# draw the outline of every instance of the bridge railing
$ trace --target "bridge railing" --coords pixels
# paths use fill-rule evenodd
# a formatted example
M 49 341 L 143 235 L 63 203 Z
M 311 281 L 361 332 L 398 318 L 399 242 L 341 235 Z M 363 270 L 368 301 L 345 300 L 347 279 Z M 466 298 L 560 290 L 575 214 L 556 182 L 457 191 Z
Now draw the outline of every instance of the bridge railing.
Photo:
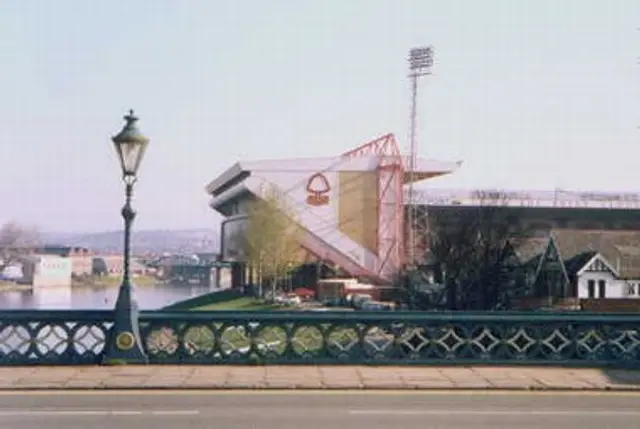
M 352 313 L 312 312 L 158 312 L 141 312 L 140 324 L 144 344 L 151 364 L 389 364 L 398 365 L 421 364 L 494 364 L 640 367 L 640 314 L 533 313 L 529 312 L 473 313 L 363 312 Z M 113 313 L 98 311 L 1 311 L 0 316 L 0 365 L 15 364 L 96 364 L 101 362 Z
M 19 365 L 39 364 L 44 365 L 57 365 L 68 364 L 75 365 L 100 363 L 109 331 L 113 325 L 113 311 L 57 311 L 8 310 L 0 312 L 0 365 L 14 364 Z

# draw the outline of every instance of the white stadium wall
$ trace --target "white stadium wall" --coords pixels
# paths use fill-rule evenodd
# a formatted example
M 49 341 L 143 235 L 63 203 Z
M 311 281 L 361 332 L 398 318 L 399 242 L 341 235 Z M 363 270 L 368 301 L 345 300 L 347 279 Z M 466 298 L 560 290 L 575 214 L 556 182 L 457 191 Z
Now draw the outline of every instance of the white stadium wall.
M 310 236 L 306 241 L 306 247 L 318 257 L 330 260 L 335 258 L 332 249 L 342 255 L 341 261 L 333 261 L 341 265 L 355 265 L 362 268 L 359 274 L 364 275 L 377 274 L 379 267 L 379 256 L 351 238 L 343 231 L 345 224 L 341 223 L 340 206 L 350 198 L 357 198 L 353 195 L 344 195 L 350 189 L 342 189 L 341 184 L 345 187 L 345 181 L 340 179 L 341 167 L 347 167 L 333 159 L 313 165 L 313 170 L 304 167 L 286 171 L 253 171 L 251 176 L 246 181 L 246 185 L 255 194 L 263 194 L 272 185 L 282 192 L 289 206 L 295 213 L 296 220 L 301 224 Z M 348 258 L 351 263 L 343 259 Z M 359 221 L 355 218 L 354 223 Z

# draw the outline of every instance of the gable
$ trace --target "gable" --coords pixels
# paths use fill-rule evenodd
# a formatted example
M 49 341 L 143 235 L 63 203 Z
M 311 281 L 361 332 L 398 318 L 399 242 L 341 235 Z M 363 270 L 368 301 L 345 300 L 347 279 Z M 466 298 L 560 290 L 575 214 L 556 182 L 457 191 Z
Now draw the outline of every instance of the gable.
M 550 242 L 544 254 L 543 261 L 543 263 L 550 263 L 559 262 L 560 260 L 557 247 L 556 247 L 554 242 L 551 239 Z
M 619 274 L 615 268 L 601 255 L 597 253 L 581 268 L 578 270 L 577 274 L 581 275 L 585 273 L 608 273 L 612 275 L 617 278 Z
M 561 273 L 563 280 L 568 283 L 569 279 L 564 262 L 560 254 L 556 241 L 552 234 L 549 239 L 546 247 L 539 260 L 535 276 L 536 283 L 542 271 L 543 272 L 557 272 Z
M 503 264 L 508 267 L 513 267 L 520 266 L 523 265 L 518 256 L 514 247 L 511 242 L 507 241 L 503 253 Z

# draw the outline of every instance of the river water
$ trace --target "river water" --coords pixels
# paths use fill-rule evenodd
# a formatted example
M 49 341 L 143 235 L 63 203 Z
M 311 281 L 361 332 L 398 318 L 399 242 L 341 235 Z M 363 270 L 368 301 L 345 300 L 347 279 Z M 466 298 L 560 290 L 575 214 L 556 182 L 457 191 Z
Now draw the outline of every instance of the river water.
M 59 309 L 75 309 L 79 310 L 100 309 L 112 309 L 116 301 L 118 290 L 117 286 L 107 287 L 39 287 L 28 290 L 12 291 L 0 291 L 0 309 L 31 309 L 36 310 Z M 157 284 L 135 287 L 135 293 L 140 309 L 147 310 L 158 309 L 175 302 L 212 291 L 217 290 L 214 286 L 180 285 Z

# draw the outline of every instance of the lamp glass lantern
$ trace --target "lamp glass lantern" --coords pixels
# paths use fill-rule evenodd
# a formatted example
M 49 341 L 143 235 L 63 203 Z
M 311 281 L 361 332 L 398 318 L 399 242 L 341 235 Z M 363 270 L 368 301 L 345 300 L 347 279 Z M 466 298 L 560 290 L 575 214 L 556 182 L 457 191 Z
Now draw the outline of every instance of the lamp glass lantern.
M 137 177 L 137 173 L 149 143 L 149 139 L 140 132 L 136 125 L 138 119 L 134 114 L 133 109 L 124 118 L 126 123 L 122 130 L 117 135 L 112 138 L 118 156 L 122 171 L 123 180 L 128 184 L 133 184 Z

